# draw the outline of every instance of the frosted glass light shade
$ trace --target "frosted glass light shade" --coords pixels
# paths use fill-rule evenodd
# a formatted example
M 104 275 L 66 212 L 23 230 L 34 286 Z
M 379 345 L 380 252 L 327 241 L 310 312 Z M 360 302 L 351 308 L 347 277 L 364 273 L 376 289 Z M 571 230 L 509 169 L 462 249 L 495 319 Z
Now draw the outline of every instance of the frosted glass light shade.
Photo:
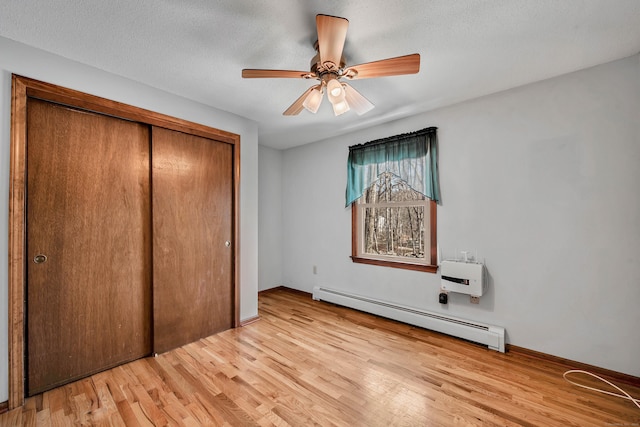
M 345 96 L 344 90 L 340 82 L 336 79 L 330 79 L 327 84 L 327 93 L 329 100 L 332 104 L 343 101 Z
M 343 101 L 336 102 L 331 105 L 333 105 L 333 109 L 335 116 L 341 115 L 342 114 L 350 110 L 350 108 L 346 100 L 341 100 Z
M 303 103 L 303 107 L 309 111 L 315 114 L 318 110 L 323 98 L 323 93 L 319 88 L 315 88 L 315 89 L 311 91 L 305 99 Z

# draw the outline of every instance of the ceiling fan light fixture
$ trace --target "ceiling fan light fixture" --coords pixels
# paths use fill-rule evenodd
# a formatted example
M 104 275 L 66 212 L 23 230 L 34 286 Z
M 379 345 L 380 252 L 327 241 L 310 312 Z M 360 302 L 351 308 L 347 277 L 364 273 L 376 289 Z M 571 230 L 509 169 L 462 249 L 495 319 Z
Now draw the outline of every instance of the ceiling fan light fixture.
M 420 54 L 417 53 L 374 61 L 346 67 L 346 61 L 344 57 L 344 49 L 349 21 L 345 18 L 321 14 L 317 14 L 316 19 L 316 25 L 318 38 L 314 46 L 317 53 L 312 59 L 308 71 L 261 69 L 242 69 L 242 78 L 293 78 L 314 79 L 319 81 L 319 85 L 310 87 L 300 96 L 282 114 L 286 116 L 297 116 L 304 108 L 313 113 L 318 110 L 326 89 L 328 99 L 331 103 L 336 116 L 352 109 L 360 116 L 375 107 L 371 102 L 346 83 L 340 83 L 341 79 L 347 80 L 364 79 L 412 74 L 418 73 L 420 69 Z
M 303 103 L 304 108 L 310 112 L 315 114 L 318 110 L 323 98 L 323 94 L 320 87 L 316 87 L 311 91 L 305 99 Z
M 331 78 L 327 83 L 327 94 L 329 99 L 332 104 L 339 102 L 344 101 L 345 94 L 344 93 L 344 89 L 340 83 L 336 78 Z
M 343 100 L 338 102 L 332 103 L 334 114 L 336 116 L 338 116 L 350 110 L 350 108 L 346 100 Z

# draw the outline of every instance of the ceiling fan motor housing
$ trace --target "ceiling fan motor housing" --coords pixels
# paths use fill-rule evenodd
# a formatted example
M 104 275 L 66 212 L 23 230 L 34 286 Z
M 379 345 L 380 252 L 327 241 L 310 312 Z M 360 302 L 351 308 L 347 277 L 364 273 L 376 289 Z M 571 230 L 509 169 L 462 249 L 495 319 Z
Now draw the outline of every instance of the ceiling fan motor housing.
M 330 61 L 325 61 L 323 64 L 320 59 L 320 55 L 318 51 L 318 42 L 316 41 L 314 45 L 317 53 L 310 61 L 310 73 L 315 74 L 319 80 L 326 82 L 324 78 L 325 74 L 333 74 L 336 78 L 340 78 L 342 75 L 342 69 L 345 67 L 346 63 L 344 55 L 342 55 L 339 65 L 334 63 Z

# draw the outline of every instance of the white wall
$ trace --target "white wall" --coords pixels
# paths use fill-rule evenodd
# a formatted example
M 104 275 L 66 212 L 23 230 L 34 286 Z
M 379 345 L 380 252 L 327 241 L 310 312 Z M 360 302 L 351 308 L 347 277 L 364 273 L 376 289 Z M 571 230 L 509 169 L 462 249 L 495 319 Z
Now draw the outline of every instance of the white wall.
M 258 214 L 259 222 L 258 245 L 259 256 L 258 269 L 258 291 L 270 289 L 282 285 L 282 157 L 282 151 L 259 145 L 258 153 L 259 159 L 259 190 L 258 203 L 259 209 Z
M 314 284 L 329 287 L 506 327 L 508 342 L 515 345 L 639 376 L 640 342 L 637 327 L 640 320 L 640 81 L 639 55 L 629 58 L 332 139 L 286 150 L 283 159 L 283 285 L 311 293 Z M 439 127 L 442 205 L 438 207 L 438 237 L 444 256 L 454 256 L 454 249 L 476 251 L 485 260 L 490 276 L 490 289 L 478 305 L 470 305 L 468 296 L 452 294 L 448 307 L 438 304 L 439 275 L 351 263 L 349 257 L 351 249 L 350 209 L 344 209 L 347 146 L 430 126 Z
M 122 78 L 4 38 L 0 39 L 0 258 L 0 403 L 8 400 L 8 260 L 8 220 L 11 89 L 11 73 L 17 74 L 85 92 L 150 110 L 232 132 L 241 135 L 241 204 L 240 305 L 240 319 L 247 319 L 257 315 L 257 251 L 258 229 L 257 210 L 258 192 L 258 165 L 257 126 L 255 122 L 161 91 L 137 82 Z

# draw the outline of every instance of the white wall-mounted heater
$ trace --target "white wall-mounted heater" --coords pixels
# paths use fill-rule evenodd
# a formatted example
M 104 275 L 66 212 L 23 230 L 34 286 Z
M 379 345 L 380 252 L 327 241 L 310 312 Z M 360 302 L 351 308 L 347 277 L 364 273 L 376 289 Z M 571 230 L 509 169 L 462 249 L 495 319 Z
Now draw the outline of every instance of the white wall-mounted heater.
M 329 302 L 417 326 L 486 345 L 491 349 L 505 353 L 505 329 L 502 327 L 479 323 L 467 320 L 387 302 L 345 292 L 322 287 L 313 287 L 313 299 Z
M 441 290 L 466 294 L 480 298 L 483 294 L 485 283 L 485 269 L 483 264 L 474 262 L 467 262 L 451 260 L 445 260 L 440 264 L 441 280 Z

